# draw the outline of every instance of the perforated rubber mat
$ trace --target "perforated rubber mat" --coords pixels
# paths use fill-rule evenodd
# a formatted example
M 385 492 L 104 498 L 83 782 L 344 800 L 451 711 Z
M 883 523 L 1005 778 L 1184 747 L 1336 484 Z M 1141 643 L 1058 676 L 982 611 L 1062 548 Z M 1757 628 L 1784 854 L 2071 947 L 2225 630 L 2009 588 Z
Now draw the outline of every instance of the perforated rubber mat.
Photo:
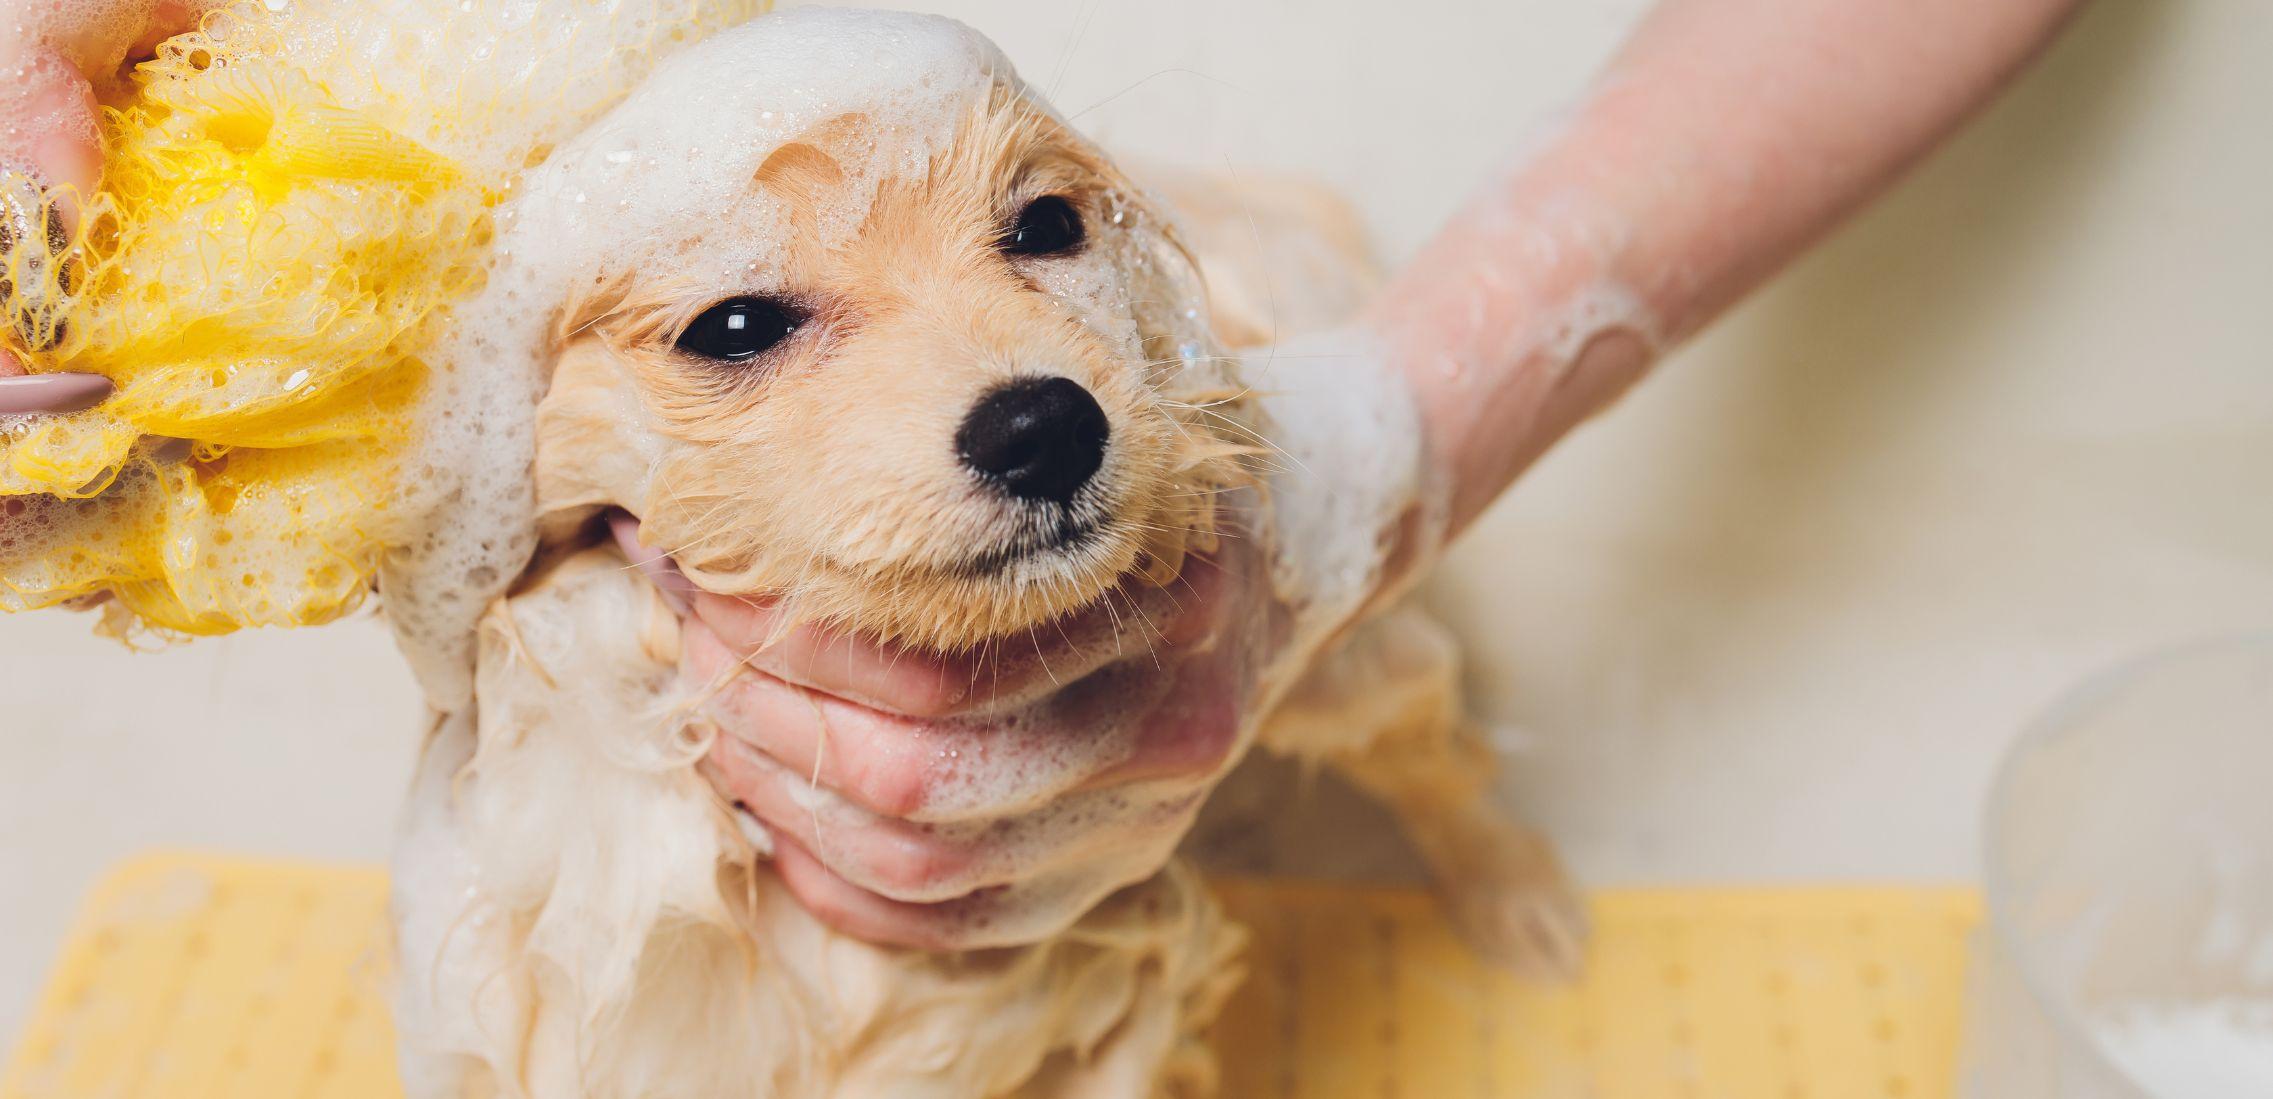
M 1473 962 L 1419 893 L 1350 887 L 1229 882 L 1220 887 L 1229 906 L 1255 930 L 1250 979 L 1218 1032 L 1227 1099 L 1929 1099 L 1948 1095 L 1958 1039 L 1965 935 L 1978 917 L 1978 901 L 1959 890 L 1660 890 L 1603 892 L 1593 899 L 1596 937 L 1585 983 L 1565 989 L 1530 988 Z M 398 1099 L 385 1006 L 384 878 L 376 870 L 163 855 L 125 865 L 96 890 L 0 1083 L 1 1099 Z

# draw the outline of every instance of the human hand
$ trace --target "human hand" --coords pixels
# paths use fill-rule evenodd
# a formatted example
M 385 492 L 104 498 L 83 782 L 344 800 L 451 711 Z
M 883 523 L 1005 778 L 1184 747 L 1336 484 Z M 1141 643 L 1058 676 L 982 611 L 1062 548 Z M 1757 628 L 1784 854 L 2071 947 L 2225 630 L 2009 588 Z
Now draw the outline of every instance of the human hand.
M 941 656 L 888 648 L 808 625 L 776 635 L 775 611 L 764 605 L 675 586 L 688 607 L 682 670 L 696 691 L 721 682 L 701 711 L 718 730 L 704 770 L 718 790 L 763 827 L 782 879 L 802 903 L 838 930 L 873 941 L 935 950 L 976 948 L 1034 941 L 1063 930 L 1105 894 L 1156 872 L 1188 829 L 1203 799 L 1234 762 L 1247 734 L 1259 675 L 1283 630 L 1259 546 L 1228 538 L 1216 554 L 1189 560 L 1180 579 L 1166 587 L 1123 588 L 1088 609 L 977 654 Z
M 36 0 L 4 0 L 0 9 L 17 33 L 0 43 L 0 118 L 0 165 L 22 171 L 49 188 L 63 188 L 65 195 L 90 192 L 99 177 L 102 153 L 96 118 L 97 90 L 91 74 L 109 82 L 126 62 L 148 55 L 158 41 L 189 27 L 202 7 L 188 0 L 167 0 L 155 5 L 64 5 Z M 95 406 L 112 394 L 112 383 L 98 374 L 32 373 L 26 355 L 40 350 L 11 339 L 0 343 L 0 415 L 76 412 Z M 0 245 L 27 235 L 45 233 L 77 215 L 66 196 L 57 209 L 38 209 L 14 193 L 0 193 Z

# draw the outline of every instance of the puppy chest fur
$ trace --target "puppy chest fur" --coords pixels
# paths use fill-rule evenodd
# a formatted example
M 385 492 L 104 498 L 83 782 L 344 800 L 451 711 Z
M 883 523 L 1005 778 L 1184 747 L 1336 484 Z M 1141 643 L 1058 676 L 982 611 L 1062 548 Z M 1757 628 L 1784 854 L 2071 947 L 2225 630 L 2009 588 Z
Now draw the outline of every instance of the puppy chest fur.
M 1198 1095 L 1207 1092 L 1211 1068 L 1197 1035 L 1237 980 L 1232 962 L 1241 939 L 1191 871 L 1179 865 L 1110 899 L 1065 933 L 1036 946 L 943 957 L 871 946 L 826 930 L 767 872 L 690 767 L 699 749 L 672 719 L 676 622 L 651 588 L 607 550 L 575 554 L 486 618 L 480 633 L 479 712 L 446 720 L 430 744 L 398 854 L 399 1024 L 412 1096 L 771 1097 L 798 1099 L 861 1095 L 925 1097 Z

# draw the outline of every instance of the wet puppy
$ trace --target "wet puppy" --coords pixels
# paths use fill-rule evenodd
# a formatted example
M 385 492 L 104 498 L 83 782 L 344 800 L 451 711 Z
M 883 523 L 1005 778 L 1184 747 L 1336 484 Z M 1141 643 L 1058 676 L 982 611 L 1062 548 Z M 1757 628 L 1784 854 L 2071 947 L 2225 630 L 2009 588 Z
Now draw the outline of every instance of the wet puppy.
M 1160 583 L 1175 578 L 1186 553 L 1214 548 L 1218 492 L 1252 481 L 1243 458 L 1258 450 L 1200 322 L 1174 312 L 1197 303 L 1192 263 L 1166 234 L 1163 216 L 1098 153 L 1008 85 L 996 85 L 919 174 L 856 182 L 846 164 L 873 140 L 865 117 L 841 116 L 770 153 L 751 184 L 779 203 L 780 252 L 735 285 L 628 279 L 573 306 L 552 396 L 540 413 L 539 495 L 557 542 L 595 504 L 639 507 L 645 542 L 670 548 L 677 566 L 712 591 L 769 593 L 797 619 L 823 621 L 893 642 L 952 651 L 1022 631 L 1085 606 L 1132 572 Z M 656 455 L 646 469 L 598 468 L 588 454 L 624 451 Z M 631 422 L 599 394 L 636 392 L 645 416 Z
M 529 572 L 481 625 L 475 708 L 443 719 L 430 744 L 397 859 L 404 1073 L 413 1095 L 708 1099 L 724 1096 L 1139 1096 L 1206 1093 L 1213 1074 L 1198 1037 L 1231 987 L 1239 939 L 1190 870 L 1163 851 L 1129 852 L 1072 885 L 1093 903 L 1073 926 L 1035 926 L 1001 912 L 993 949 L 948 956 L 879 948 L 836 935 L 799 906 L 758 862 L 763 841 L 695 773 L 712 734 L 699 715 L 704 685 L 680 680 L 677 613 L 609 541 L 608 517 L 627 513 L 695 584 L 776 599 L 789 615 L 933 650 L 978 649 L 1144 585 L 1168 584 L 1229 525 L 1225 500 L 1255 492 L 1258 421 L 1214 335 L 1197 261 L 1151 198 L 1027 92 L 992 47 L 959 25 L 923 17 L 810 11 L 763 19 L 694 47 L 542 170 L 502 218 L 506 255 L 538 255 L 550 241 L 621 234 L 557 250 L 566 273 L 492 288 L 541 302 L 550 331 L 550 387 L 537 412 L 537 497 L 543 547 Z M 1304 689 L 1266 744 L 1355 764 L 1363 781 L 1413 816 L 1421 848 L 1472 890 L 1471 925 L 1515 943 L 1560 901 L 1551 866 L 1481 808 L 1440 633 L 1404 612 L 1354 633 L 1331 660 L 1345 690 L 1383 685 L 1359 707 Z M 623 191 L 655 146 L 697 151 L 694 183 Z M 700 90 L 732 65 L 791 74 L 778 83 Z M 1225 301 L 1236 314 L 1241 272 L 1224 269 Z M 1216 326 L 1233 334 L 1269 326 L 1226 314 Z M 1362 260 L 1341 254 L 1349 288 L 1365 283 Z

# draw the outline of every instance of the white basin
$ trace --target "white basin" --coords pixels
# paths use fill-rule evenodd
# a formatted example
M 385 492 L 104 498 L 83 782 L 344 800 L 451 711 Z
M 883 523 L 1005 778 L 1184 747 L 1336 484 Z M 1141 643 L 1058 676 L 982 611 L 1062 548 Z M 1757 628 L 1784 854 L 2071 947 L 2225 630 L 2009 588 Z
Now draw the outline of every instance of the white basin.
M 2273 1096 L 2273 635 L 2203 644 L 2151 657 L 2103 674 L 2071 693 L 2019 741 L 2004 762 L 1991 797 L 1986 832 L 1985 884 L 1990 917 L 1979 935 L 1961 1093 L 1972 1099 L 2266 1099 Z

